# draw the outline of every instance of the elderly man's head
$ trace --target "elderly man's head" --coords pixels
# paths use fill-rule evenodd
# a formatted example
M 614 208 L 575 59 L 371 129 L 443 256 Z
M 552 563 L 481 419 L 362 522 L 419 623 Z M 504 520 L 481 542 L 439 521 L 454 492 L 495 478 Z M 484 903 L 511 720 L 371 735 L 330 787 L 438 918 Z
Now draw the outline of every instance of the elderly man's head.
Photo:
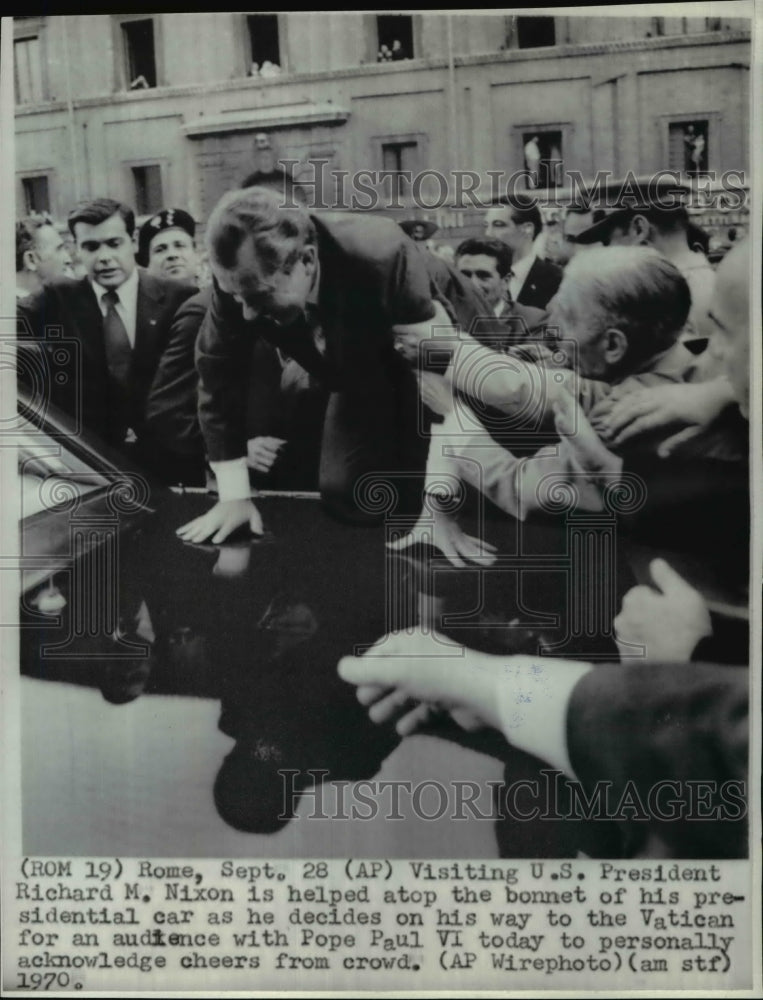
M 26 283 L 33 287 L 39 287 L 59 278 L 73 276 L 72 262 L 70 254 L 63 237 L 51 219 L 46 216 L 32 217 L 20 220 L 16 225 L 16 273 L 25 277 Z
M 227 193 L 215 207 L 209 220 L 206 238 L 212 270 L 222 290 L 231 294 L 241 305 L 246 319 L 266 316 L 281 324 L 289 323 L 303 311 L 315 279 L 317 268 L 317 251 L 313 226 L 304 206 L 284 207 L 278 193 L 263 187 L 252 187 Z
M 675 266 L 652 249 L 639 247 L 594 248 L 571 259 L 561 285 L 550 305 L 551 316 L 549 326 L 558 328 L 558 338 L 571 344 L 580 373 L 588 377 L 611 380 L 639 371 L 650 359 L 671 347 L 676 341 L 687 319 L 691 300 L 687 283 Z
M 749 418 L 750 376 L 749 334 L 750 280 L 750 242 L 746 240 L 732 247 L 717 269 L 712 302 L 709 313 L 713 328 L 708 349 L 721 363 L 732 385 L 739 406 L 744 416 Z

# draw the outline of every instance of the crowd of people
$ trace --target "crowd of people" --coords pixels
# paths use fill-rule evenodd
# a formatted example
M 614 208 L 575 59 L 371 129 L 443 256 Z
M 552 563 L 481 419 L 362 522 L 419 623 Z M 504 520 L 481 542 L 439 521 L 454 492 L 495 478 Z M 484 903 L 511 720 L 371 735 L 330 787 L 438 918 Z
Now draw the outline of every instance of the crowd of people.
M 748 468 L 750 251 L 744 239 L 714 269 L 707 260 L 681 192 L 648 182 L 600 191 L 601 204 L 580 202 L 564 215 L 556 264 L 537 254 L 544 219 L 534 201 L 520 196 L 495 203 L 485 214 L 483 235 L 463 240 L 450 260 L 427 249 L 423 229 L 410 235 L 382 215 L 310 210 L 290 181 L 252 177 L 219 201 L 206 223 L 206 252 L 214 281 L 202 282 L 194 219 L 184 209 L 163 209 L 136 231 L 134 211 L 109 198 L 75 206 L 67 221 L 76 261 L 52 219 L 25 219 L 16 226 L 20 349 L 52 357 L 57 345 L 45 332 L 54 326 L 79 343 L 78 369 L 48 383 L 50 400 L 117 451 L 169 485 L 206 486 L 218 494 L 207 512 L 177 530 L 185 543 L 222 542 L 238 530 L 264 531 L 253 488 L 317 489 L 329 514 L 351 525 L 395 521 L 390 553 L 417 566 L 422 609 L 417 630 L 385 636 L 367 655 L 342 659 L 339 670 L 376 722 L 395 720 L 401 735 L 428 728 L 443 711 L 466 729 L 493 728 L 538 768 L 543 761 L 589 789 L 603 780 L 622 790 L 631 782 L 647 797 L 656 782 L 673 780 L 677 800 L 694 781 L 711 782 L 713 807 L 697 822 L 667 822 L 654 814 L 628 829 L 628 851 L 646 856 L 735 856 L 746 852 L 744 823 L 724 822 L 716 808 L 728 781 L 745 782 L 747 761 L 749 506 Z M 604 515 L 616 525 L 612 543 L 621 563 L 570 565 L 560 584 L 537 567 L 549 550 L 533 542 L 538 525 L 560 538 L 572 521 Z M 482 571 L 500 628 L 481 630 L 479 643 L 447 626 L 455 599 L 431 569 L 444 563 L 456 574 Z M 577 599 L 588 622 L 564 645 L 523 621 L 528 586 L 542 593 L 543 612 L 565 616 Z M 367 496 L 378 481 L 388 483 L 391 499 L 383 512 Z M 522 552 L 540 585 L 523 580 Z M 638 501 L 619 505 L 612 499 L 630 490 Z M 516 855 L 518 845 L 508 838 L 500 850 Z M 509 551 L 518 530 L 523 544 Z

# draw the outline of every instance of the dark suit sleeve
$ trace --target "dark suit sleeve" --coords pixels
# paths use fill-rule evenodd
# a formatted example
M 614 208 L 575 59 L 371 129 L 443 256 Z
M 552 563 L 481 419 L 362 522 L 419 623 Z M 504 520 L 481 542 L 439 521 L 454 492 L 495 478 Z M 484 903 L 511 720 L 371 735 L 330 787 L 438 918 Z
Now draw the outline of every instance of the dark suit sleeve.
M 211 296 L 210 306 L 202 322 L 195 348 L 195 364 L 199 379 L 198 396 L 198 416 L 209 460 L 215 462 L 241 458 L 247 455 L 247 394 L 253 325 L 244 320 L 240 308 L 231 297 L 221 293 L 215 283 Z
M 382 309 L 390 326 L 422 322 L 432 318 L 434 314 L 432 290 L 430 279 L 422 253 L 411 241 L 402 240 L 396 252 L 380 270 L 380 296 Z
M 574 771 L 589 794 L 600 780 L 611 784 L 610 801 L 617 803 L 630 785 L 650 812 L 650 823 L 677 856 L 737 856 L 744 852 L 746 840 L 744 822 L 748 748 L 748 668 L 705 664 L 642 664 L 596 667 L 577 683 L 568 708 L 567 731 L 569 755 Z M 672 820 L 663 815 L 672 800 L 681 804 L 685 814 Z M 678 783 L 660 794 L 654 791 L 660 782 Z M 702 791 L 689 783 L 702 782 Z
M 209 303 L 209 296 L 202 293 L 187 300 L 177 311 L 171 325 L 167 342 L 148 396 L 146 411 L 146 431 L 155 445 L 164 450 L 190 456 L 203 455 L 203 441 L 197 415 L 198 379 L 194 356 L 196 340 Z

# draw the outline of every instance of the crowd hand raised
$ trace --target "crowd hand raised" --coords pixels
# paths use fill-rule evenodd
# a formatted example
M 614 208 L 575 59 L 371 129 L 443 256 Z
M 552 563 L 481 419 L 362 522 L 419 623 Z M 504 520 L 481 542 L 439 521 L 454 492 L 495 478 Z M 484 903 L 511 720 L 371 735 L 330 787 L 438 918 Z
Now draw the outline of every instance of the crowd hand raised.
M 200 543 L 209 539 L 216 544 L 224 541 L 237 529 L 248 523 L 252 533 L 260 536 L 263 532 L 263 525 L 261 515 L 253 503 L 248 498 L 228 501 L 219 501 L 206 513 L 177 529 L 177 535 L 186 542 Z
M 647 586 L 636 586 L 625 595 L 620 613 L 614 620 L 615 635 L 621 658 L 635 655 L 634 645 L 645 647 L 646 660 L 662 662 L 688 662 L 699 641 L 712 633 L 712 624 L 708 609 L 703 597 L 662 559 L 654 559 L 650 565 L 652 579 L 661 592 Z
M 387 543 L 389 549 L 400 551 L 417 544 L 429 544 L 439 549 L 452 565 L 463 569 L 468 563 L 488 566 L 495 562 L 497 549 L 492 544 L 475 537 L 466 534 L 452 515 L 441 511 L 430 512 L 426 510 L 409 534 Z
M 391 633 L 382 638 L 362 657 L 344 657 L 339 664 L 339 674 L 345 681 L 358 685 L 357 699 L 369 709 L 369 716 L 376 724 L 396 720 L 397 731 L 404 737 L 431 723 L 436 714 L 448 711 L 456 723 L 469 731 L 488 725 L 498 726 L 498 718 L 493 718 L 494 684 L 501 668 L 499 661 L 480 657 L 480 666 L 474 666 L 474 655 L 440 634 L 417 630 Z
M 646 387 L 629 392 L 608 405 L 601 404 L 591 413 L 592 423 L 600 435 L 611 444 L 618 446 L 640 435 L 673 425 L 685 425 L 682 430 L 664 442 L 659 449 L 659 454 L 668 455 L 679 443 L 696 435 L 709 425 L 732 400 L 733 396 L 730 384 L 726 378 L 717 378 L 710 382 L 670 384 Z
M 588 475 L 618 476 L 622 468 L 622 461 L 610 452 L 600 438 L 587 418 L 581 406 L 568 392 L 559 391 L 554 401 L 553 408 L 556 430 L 563 442 L 566 456 L 576 471 Z
M 419 393 L 422 400 L 428 408 L 443 417 L 453 410 L 454 406 L 453 389 L 451 385 L 443 376 L 427 371 L 417 373 L 419 388 Z
M 283 446 L 287 443 L 285 439 L 268 436 L 260 436 L 250 439 L 247 443 L 247 465 L 257 472 L 266 473 L 270 471 Z

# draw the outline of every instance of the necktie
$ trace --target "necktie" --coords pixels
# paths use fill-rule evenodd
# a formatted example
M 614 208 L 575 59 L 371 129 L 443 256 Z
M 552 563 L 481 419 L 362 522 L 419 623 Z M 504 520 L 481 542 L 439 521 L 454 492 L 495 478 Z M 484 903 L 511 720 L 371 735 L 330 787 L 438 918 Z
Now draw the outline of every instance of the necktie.
M 107 308 L 103 323 L 105 352 L 111 384 L 110 401 L 111 414 L 113 425 L 111 430 L 117 443 L 123 442 L 130 423 L 129 416 L 129 397 L 132 350 L 125 326 L 116 308 L 120 300 L 117 292 L 111 288 L 102 296 Z
M 103 296 L 103 300 L 107 307 L 103 323 L 105 349 L 108 368 L 112 379 L 123 389 L 127 389 L 132 361 L 132 350 L 126 329 L 116 307 L 120 300 L 116 291 L 110 288 Z

